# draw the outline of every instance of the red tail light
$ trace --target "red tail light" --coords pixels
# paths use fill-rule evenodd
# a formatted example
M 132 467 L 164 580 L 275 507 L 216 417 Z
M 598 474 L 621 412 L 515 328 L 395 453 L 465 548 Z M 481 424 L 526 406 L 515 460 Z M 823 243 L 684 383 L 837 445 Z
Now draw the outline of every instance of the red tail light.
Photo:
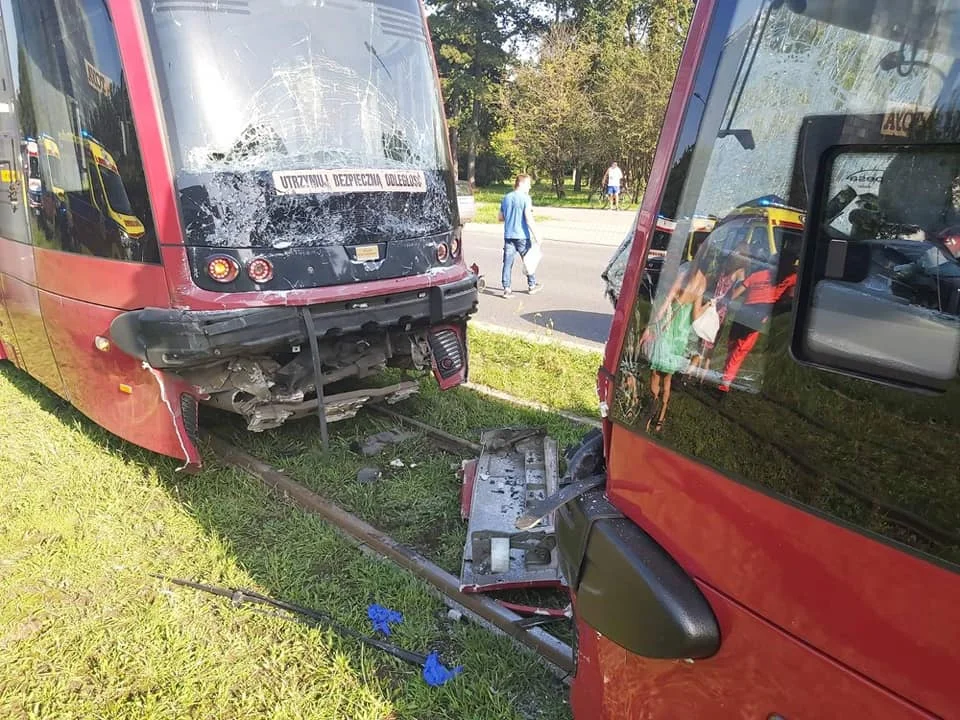
M 444 243 L 438 243 L 436 253 L 438 261 L 445 262 L 449 256 L 450 252 L 448 246 Z
M 248 263 L 247 268 L 248 275 L 253 282 L 260 284 L 270 281 L 274 275 L 274 270 L 271 262 L 264 258 L 256 258 Z
M 231 257 L 224 255 L 219 255 L 209 258 L 207 265 L 207 273 L 211 279 L 217 282 L 224 283 L 229 283 L 233 281 L 238 277 L 240 270 L 240 266 L 238 262 Z

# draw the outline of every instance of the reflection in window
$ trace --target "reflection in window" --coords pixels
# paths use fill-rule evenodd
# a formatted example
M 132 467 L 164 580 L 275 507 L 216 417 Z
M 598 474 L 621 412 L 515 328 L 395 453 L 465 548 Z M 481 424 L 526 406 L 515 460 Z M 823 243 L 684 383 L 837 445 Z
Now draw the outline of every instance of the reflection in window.
M 102 0 L 11 0 L 13 12 L 3 17 L 16 80 L 23 136 L 37 140 L 37 182 L 30 221 L 39 246 L 129 261 L 160 262 L 137 139 L 133 127 L 131 109 L 112 22 Z
M 933 388 L 955 378 L 960 357 L 960 266 L 954 253 L 953 230 L 959 218 L 954 189 L 960 176 L 960 152 L 930 150 L 917 146 L 888 153 L 849 151 L 833 158 L 817 249 L 825 257 L 821 267 L 815 264 L 814 290 L 805 344 L 815 361 L 868 375 Z M 850 168 L 870 168 L 868 183 L 865 171 Z
M 641 292 L 634 302 L 618 368 L 612 412 L 613 420 L 744 481 L 950 563 L 960 564 L 960 481 L 948 437 L 960 430 L 957 373 L 956 321 L 960 310 L 957 258 L 960 252 L 960 178 L 955 157 L 905 155 L 895 150 L 837 159 L 831 179 L 830 239 L 847 243 L 846 272 L 827 274 L 825 263 L 812 298 L 813 306 L 828 312 L 810 339 L 835 353 L 862 357 L 876 337 L 896 341 L 901 349 L 881 346 L 873 365 L 909 370 L 909 364 L 936 358 L 944 396 L 922 396 L 799 364 L 791 354 L 803 237 L 810 224 L 808 190 L 796 150 L 804 123 L 820 116 L 840 117 L 849 133 L 868 145 L 875 118 L 885 118 L 880 137 L 908 143 L 904 109 L 960 112 L 960 68 L 947 21 L 957 4 L 934 0 L 910 26 L 930 30 L 903 41 L 903 24 L 888 28 L 886 16 L 863 2 L 807 3 L 804 13 L 790 9 L 804 4 L 744 0 L 719 6 L 694 85 L 706 102 L 689 102 L 658 215 L 674 225 L 648 254 Z M 714 215 L 720 219 L 691 257 L 690 230 L 696 218 Z M 810 14 L 829 11 L 845 24 L 829 24 Z M 890 4 L 899 15 L 909 15 L 915 4 Z M 940 333 L 935 347 L 922 339 L 932 327 Z

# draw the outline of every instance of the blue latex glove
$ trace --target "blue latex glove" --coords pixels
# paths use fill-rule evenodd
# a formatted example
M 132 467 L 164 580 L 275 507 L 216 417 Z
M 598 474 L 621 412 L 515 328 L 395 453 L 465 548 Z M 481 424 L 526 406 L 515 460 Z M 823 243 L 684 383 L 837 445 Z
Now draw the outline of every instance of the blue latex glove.
M 391 634 L 390 624 L 398 624 L 403 622 L 403 617 L 401 613 L 389 609 L 376 604 L 373 604 L 368 607 L 368 617 L 371 621 L 375 630 L 389 636 Z
M 438 687 L 445 684 L 460 674 L 463 670 L 463 666 L 458 666 L 450 670 L 444 667 L 439 660 L 438 653 L 434 652 L 429 654 L 423 669 L 423 677 L 427 684 L 432 687 Z

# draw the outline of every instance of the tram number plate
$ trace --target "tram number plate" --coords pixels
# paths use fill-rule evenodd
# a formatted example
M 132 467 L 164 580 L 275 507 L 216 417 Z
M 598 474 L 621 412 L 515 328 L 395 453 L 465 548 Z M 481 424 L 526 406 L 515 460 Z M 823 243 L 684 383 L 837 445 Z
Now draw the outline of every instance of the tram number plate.
M 380 258 L 380 249 L 378 245 L 366 245 L 364 246 L 356 246 L 355 251 L 357 260 L 365 262 L 379 260 Z

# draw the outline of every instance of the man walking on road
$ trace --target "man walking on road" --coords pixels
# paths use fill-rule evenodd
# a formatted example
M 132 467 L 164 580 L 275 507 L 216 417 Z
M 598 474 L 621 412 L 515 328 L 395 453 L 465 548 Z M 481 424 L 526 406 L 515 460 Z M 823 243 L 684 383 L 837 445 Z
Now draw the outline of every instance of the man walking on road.
M 611 204 L 612 209 L 619 210 L 619 199 L 623 177 L 623 173 L 615 160 L 605 173 L 603 183 L 606 188 L 606 194 Z
M 504 223 L 504 241 L 502 278 L 503 297 L 508 298 L 512 296 L 511 285 L 512 269 L 516 255 L 524 258 L 533 246 L 539 243 L 534 223 L 532 201 L 530 197 L 531 179 L 529 175 L 522 174 L 517 176 L 513 191 L 502 198 L 499 215 L 499 221 Z M 527 273 L 528 293 L 532 295 L 540 291 L 543 287 L 537 282 L 534 273 Z

